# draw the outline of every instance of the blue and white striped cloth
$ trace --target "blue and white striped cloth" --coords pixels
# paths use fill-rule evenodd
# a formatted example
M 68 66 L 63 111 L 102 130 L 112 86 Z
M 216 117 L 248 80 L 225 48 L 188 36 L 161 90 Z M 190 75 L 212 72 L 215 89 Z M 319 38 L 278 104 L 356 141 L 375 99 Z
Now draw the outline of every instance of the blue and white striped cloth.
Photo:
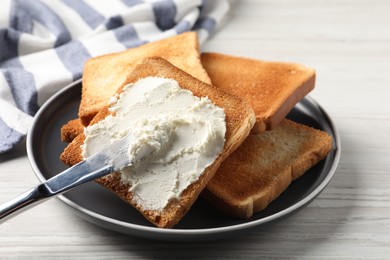
M 23 140 L 32 122 L 34 115 L 42 104 L 54 93 L 73 81 L 81 78 L 83 63 L 89 58 L 107 53 L 120 51 L 149 42 L 168 37 L 187 31 L 194 30 L 198 32 L 201 44 L 221 23 L 230 8 L 226 0 L 108 0 L 0 0 L 0 153 L 7 151 Z

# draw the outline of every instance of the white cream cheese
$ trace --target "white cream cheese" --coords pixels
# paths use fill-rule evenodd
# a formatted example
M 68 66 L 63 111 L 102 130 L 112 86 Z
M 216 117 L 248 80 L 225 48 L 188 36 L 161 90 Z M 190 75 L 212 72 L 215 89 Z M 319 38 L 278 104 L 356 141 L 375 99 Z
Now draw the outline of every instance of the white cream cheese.
M 119 117 L 115 117 L 107 120 L 103 120 L 100 126 L 96 124 L 86 128 L 85 129 L 86 138 L 82 147 L 82 156 L 85 158 L 99 152 L 104 149 L 108 158 L 106 163 L 113 165 L 115 171 L 119 171 L 131 164 L 138 164 L 146 157 L 156 156 L 157 153 L 170 143 L 173 131 L 172 126 L 170 122 L 164 121 L 143 120 L 139 122 L 132 131 L 122 131 L 118 132 L 114 131 L 110 131 L 110 141 L 100 138 L 105 129 L 110 129 L 108 124 L 113 123 L 117 123 Z M 115 140 L 117 142 L 114 146 L 108 146 L 114 143 Z M 110 151 L 105 149 L 116 149 Z
M 96 124 L 85 128 L 86 139 L 82 147 L 84 158 L 100 151 L 113 142 L 131 133 L 139 143 L 129 150 L 129 156 L 134 156 L 138 154 L 142 159 L 144 152 L 148 153 L 150 148 L 156 152 L 133 165 L 120 170 L 122 182 L 130 184 L 130 190 L 136 203 L 146 210 L 163 210 L 171 199 L 178 198 L 189 185 L 196 181 L 206 168 L 212 164 L 224 147 L 226 127 L 224 110 L 216 106 L 207 97 L 201 98 L 196 97 L 190 91 L 182 89 L 175 80 L 155 77 L 148 77 L 126 86 L 121 94 L 110 100 L 110 111 L 113 113 Z M 144 151 L 140 151 L 138 147 L 146 147 Z

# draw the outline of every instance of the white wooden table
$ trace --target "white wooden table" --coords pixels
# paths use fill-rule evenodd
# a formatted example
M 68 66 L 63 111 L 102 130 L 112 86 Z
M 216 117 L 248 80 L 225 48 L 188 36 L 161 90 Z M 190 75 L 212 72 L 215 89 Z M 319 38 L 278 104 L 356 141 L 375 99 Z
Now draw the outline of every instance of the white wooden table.
M 76 216 L 57 200 L 50 200 L 14 218 L 0 226 L 0 259 L 87 258 L 113 258 L 118 259 L 167 257 L 172 258 L 198 258 L 203 257 L 229 259 L 242 258 L 353 259 L 390 259 L 390 253 L 390 2 L 385 0 L 330 1 L 276 0 L 240 1 L 233 1 L 230 17 L 223 28 L 203 46 L 203 51 L 215 51 L 261 59 L 298 62 L 317 69 L 317 85 L 311 95 L 324 107 L 331 116 L 340 132 L 342 153 L 339 167 L 332 181 L 321 195 L 305 209 L 281 222 L 259 231 L 225 241 L 190 243 L 181 244 L 147 240 L 124 235 L 100 228 Z M 0 155 L 0 202 L 4 202 L 38 183 L 29 165 L 24 146 L 22 145 L 9 153 Z

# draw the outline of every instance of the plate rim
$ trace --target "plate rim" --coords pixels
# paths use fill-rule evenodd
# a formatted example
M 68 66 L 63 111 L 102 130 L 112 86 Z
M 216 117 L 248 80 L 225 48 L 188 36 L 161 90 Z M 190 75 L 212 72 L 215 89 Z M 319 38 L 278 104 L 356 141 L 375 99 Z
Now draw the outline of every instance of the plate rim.
M 310 96 L 306 96 L 301 100 L 305 100 L 320 111 L 332 131 L 334 156 L 331 166 L 326 176 L 316 188 L 296 203 L 282 210 L 263 218 L 244 223 L 234 224 L 227 226 L 211 228 L 189 229 L 164 229 L 151 226 L 147 226 L 125 222 L 101 215 L 83 207 L 62 195 L 56 197 L 83 218 L 100 226 L 119 232 L 127 234 L 150 238 L 152 234 L 154 238 L 175 239 L 185 239 L 191 236 L 191 240 L 198 237 L 206 237 L 211 238 L 223 234 L 232 232 L 245 230 L 253 227 L 257 227 L 263 224 L 273 222 L 286 216 L 293 214 L 316 198 L 325 188 L 329 184 L 335 173 L 339 163 L 341 152 L 341 142 L 338 130 L 328 113 L 324 110 L 322 106 Z M 42 182 L 46 180 L 38 167 L 34 154 L 32 145 L 34 133 L 40 117 L 41 117 L 57 98 L 61 97 L 63 94 L 82 83 L 80 79 L 68 85 L 50 97 L 41 107 L 34 117 L 33 123 L 28 132 L 26 140 L 27 155 L 31 166 L 36 177 Z M 124 226 L 127 230 L 117 229 Z M 126 232 L 131 230 L 133 232 Z

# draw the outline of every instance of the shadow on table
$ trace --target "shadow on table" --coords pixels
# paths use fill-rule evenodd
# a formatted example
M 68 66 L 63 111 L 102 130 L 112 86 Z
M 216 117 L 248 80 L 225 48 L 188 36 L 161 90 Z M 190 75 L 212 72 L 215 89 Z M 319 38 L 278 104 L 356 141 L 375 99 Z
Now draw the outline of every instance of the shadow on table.
M 273 225 L 263 228 L 258 228 L 249 231 L 236 237 L 232 236 L 224 240 L 189 242 L 172 242 L 149 240 L 120 234 L 107 230 L 99 228 L 99 236 L 106 241 L 105 244 L 120 255 L 132 255 L 137 254 L 139 258 L 145 259 L 159 259 L 163 258 L 174 259 L 208 258 L 219 259 L 227 259 L 236 258 L 245 259 L 262 257 L 263 258 L 272 257 L 281 258 L 286 257 L 310 255 L 311 250 L 318 250 L 323 241 L 327 241 L 330 235 L 342 227 L 343 223 L 338 222 L 338 217 L 334 216 L 334 221 L 329 221 L 327 213 L 327 209 L 313 209 L 307 208 L 298 214 Z M 345 207 L 340 209 L 338 212 L 340 218 L 344 218 L 349 215 L 350 208 Z M 91 233 L 96 232 L 96 226 L 91 226 Z M 314 220 L 314 210 L 316 215 Z M 312 222 L 308 225 L 307 221 Z

